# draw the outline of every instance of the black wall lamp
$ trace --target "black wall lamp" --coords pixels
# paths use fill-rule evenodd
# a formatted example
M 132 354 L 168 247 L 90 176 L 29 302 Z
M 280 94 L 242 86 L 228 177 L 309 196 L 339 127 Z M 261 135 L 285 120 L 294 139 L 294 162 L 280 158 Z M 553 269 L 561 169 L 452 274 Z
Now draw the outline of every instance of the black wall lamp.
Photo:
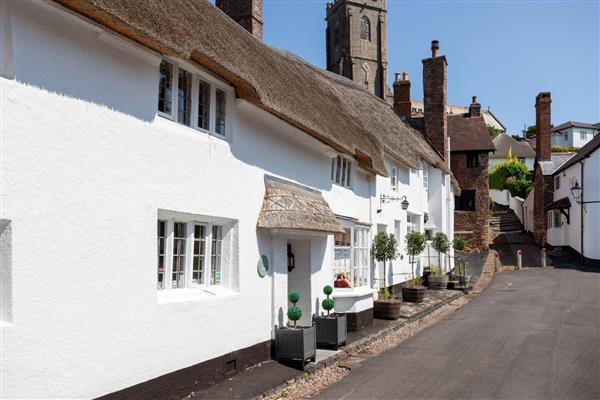
M 576 180 L 574 186 L 570 188 L 572 194 L 577 204 L 585 204 L 596 203 L 600 203 L 600 201 L 583 201 L 583 186 L 579 186 L 578 182 Z
M 381 194 L 380 197 L 380 207 L 377 211 L 377 213 L 381 213 L 382 209 L 382 205 L 385 203 L 390 203 L 396 201 L 401 201 L 401 206 L 402 210 L 407 210 L 409 206 L 409 203 L 407 199 L 407 196 L 405 195 L 401 197 L 396 197 L 383 194 Z
M 287 252 L 288 268 L 288 272 L 291 272 L 295 267 L 295 257 L 292 251 L 292 246 L 291 244 L 287 244 Z

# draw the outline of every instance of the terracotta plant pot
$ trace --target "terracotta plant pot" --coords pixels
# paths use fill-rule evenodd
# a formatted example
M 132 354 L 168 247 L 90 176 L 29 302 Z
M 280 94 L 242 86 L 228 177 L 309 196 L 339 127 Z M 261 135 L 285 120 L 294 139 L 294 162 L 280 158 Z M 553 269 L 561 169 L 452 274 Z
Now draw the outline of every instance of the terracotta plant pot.
M 438 276 L 431 274 L 433 275 L 429 275 L 428 279 L 429 283 L 429 288 L 433 290 L 443 290 L 447 288 L 448 280 L 448 276 L 446 275 Z
M 424 296 L 426 291 L 426 287 L 422 286 L 417 287 L 402 287 L 402 299 L 406 302 L 419 303 L 424 301 Z
M 374 303 L 374 317 L 378 319 L 395 320 L 400 317 L 400 307 L 401 303 L 396 300 L 375 300 Z

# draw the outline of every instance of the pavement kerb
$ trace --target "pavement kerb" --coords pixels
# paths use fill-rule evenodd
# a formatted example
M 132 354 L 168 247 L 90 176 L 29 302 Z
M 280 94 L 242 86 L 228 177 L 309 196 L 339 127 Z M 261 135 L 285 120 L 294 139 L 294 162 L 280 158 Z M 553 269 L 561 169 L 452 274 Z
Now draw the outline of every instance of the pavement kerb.
M 352 355 L 360 352 L 373 342 L 404 327 L 408 323 L 413 323 L 421 319 L 447 304 L 465 295 L 462 291 L 457 293 L 432 307 L 416 315 L 404 320 L 398 320 L 396 324 L 390 326 L 356 341 L 341 349 L 339 353 L 332 356 L 317 363 L 310 364 L 305 368 L 304 373 L 313 373 L 345 359 Z M 253 398 L 252 400 L 258 400 L 283 389 L 295 382 L 303 379 L 303 373 L 297 377 L 281 384 Z

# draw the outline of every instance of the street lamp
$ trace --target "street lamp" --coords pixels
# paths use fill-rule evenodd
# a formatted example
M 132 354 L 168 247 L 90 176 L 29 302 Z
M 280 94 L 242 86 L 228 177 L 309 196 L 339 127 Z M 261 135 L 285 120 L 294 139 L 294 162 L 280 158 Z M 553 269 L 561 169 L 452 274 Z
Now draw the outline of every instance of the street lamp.
M 389 203 L 395 201 L 399 201 L 402 203 L 400 203 L 402 210 L 407 210 L 410 204 L 407 199 L 407 196 L 405 195 L 401 197 L 396 197 L 383 194 L 381 194 L 380 197 L 380 207 L 377 211 L 379 214 L 382 210 L 382 205 L 385 203 Z
M 583 186 L 579 186 L 579 184 L 576 180 L 574 186 L 570 188 L 572 194 L 577 204 L 581 204 L 600 203 L 600 201 L 583 201 Z

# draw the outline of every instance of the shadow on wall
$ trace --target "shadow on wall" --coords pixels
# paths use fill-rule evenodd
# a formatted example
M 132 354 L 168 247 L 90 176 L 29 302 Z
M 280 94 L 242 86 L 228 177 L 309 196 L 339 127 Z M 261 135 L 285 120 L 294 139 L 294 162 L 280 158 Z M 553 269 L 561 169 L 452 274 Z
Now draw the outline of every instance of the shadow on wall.
M 159 70 L 158 66 L 123 52 L 101 40 L 98 32 L 85 28 L 81 24 L 33 3 L 23 2 L 13 9 L 13 20 L 20 23 L 12 23 L 13 55 L 13 63 L 17 81 L 29 85 L 66 97 L 93 103 L 134 117 L 145 122 L 151 122 L 156 117 L 158 89 Z M 153 81 L 157 85 L 148 85 Z

